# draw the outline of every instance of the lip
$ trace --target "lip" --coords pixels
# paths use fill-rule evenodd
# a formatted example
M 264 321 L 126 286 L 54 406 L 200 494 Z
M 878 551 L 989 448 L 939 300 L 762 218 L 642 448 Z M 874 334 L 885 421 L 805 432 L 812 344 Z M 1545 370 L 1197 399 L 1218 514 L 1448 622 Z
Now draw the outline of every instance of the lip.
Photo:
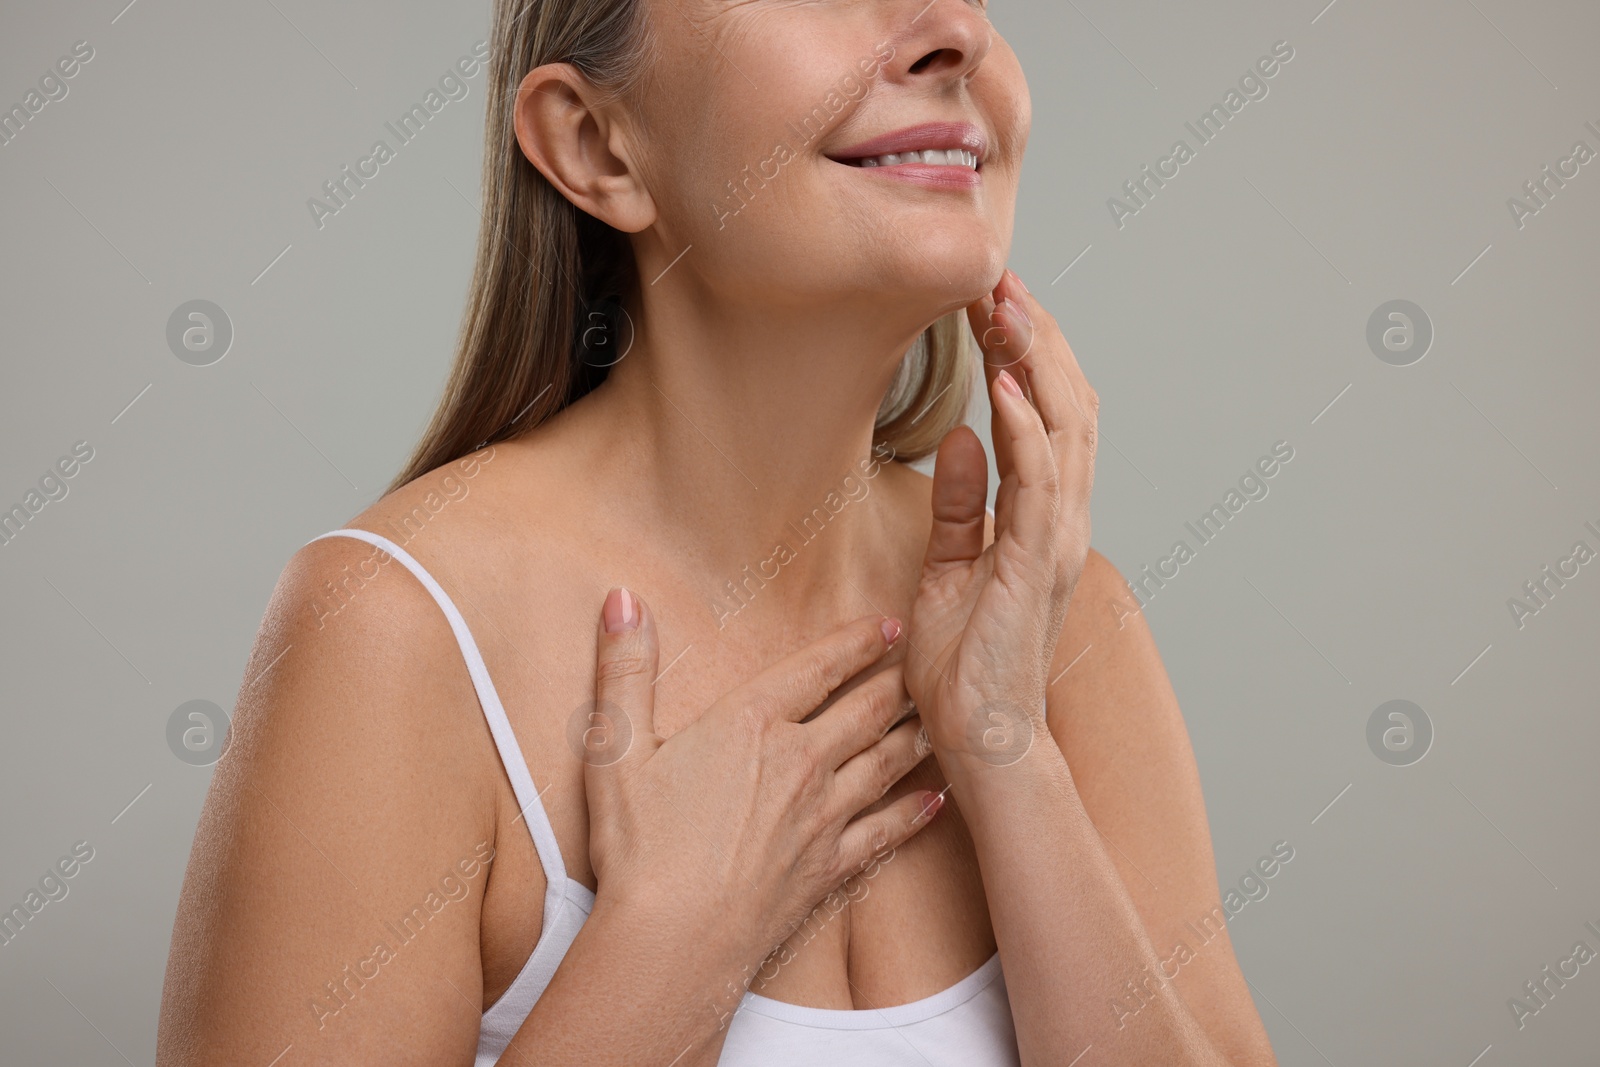
M 828 158 L 836 162 L 914 151 L 964 149 L 978 156 L 978 166 L 980 170 L 985 162 L 987 139 L 982 129 L 972 123 L 930 122 L 896 130 L 827 154 Z M 903 164 L 908 167 L 922 166 L 927 169 L 937 169 L 933 165 Z M 897 169 L 892 167 L 867 169 Z

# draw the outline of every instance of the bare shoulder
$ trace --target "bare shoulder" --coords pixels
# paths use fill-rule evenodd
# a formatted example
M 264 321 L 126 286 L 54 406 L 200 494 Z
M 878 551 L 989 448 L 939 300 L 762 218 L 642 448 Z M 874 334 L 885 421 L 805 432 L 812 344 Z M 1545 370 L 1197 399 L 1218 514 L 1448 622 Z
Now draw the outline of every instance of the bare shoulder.
M 477 1039 L 478 1013 L 440 981 L 447 978 L 470 998 L 480 986 L 479 908 L 494 853 L 497 796 L 493 749 L 451 629 L 431 595 L 399 560 L 356 538 L 332 537 L 305 544 L 286 564 L 275 587 L 241 683 L 226 751 L 217 765 L 200 820 L 176 917 L 158 1040 L 158 1061 L 165 1067 L 223 1060 L 270 1062 L 289 1042 L 332 1060 L 373 1056 L 388 1062 L 447 1061 L 469 1054 Z M 404 1023 L 416 1012 L 432 1013 L 439 1023 L 422 1034 Z M 426 923 L 426 937 L 405 936 Z
M 306 544 L 288 561 L 274 590 L 242 680 L 227 750 L 214 777 L 212 795 L 261 806 L 349 843 L 354 855 L 395 832 L 396 818 L 434 816 L 456 821 L 461 832 L 492 827 L 494 792 L 479 767 L 485 740 L 472 686 L 448 622 L 428 590 L 390 554 L 354 538 L 332 537 Z M 441 808 L 430 795 L 448 782 L 452 796 Z
M 429 790 L 434 782 L 450 781 L 454 796 L 471 799 L 485 825 L 492 824 L 495 792 L 497 760 L 458 639 L 436 591 L 467 620 L 475 594 L 461 579 L 489 565 L 504 548 L 495 531 L 504 528 L 505 492 L 497 491 L 491 469 L 498 449 L 488 448 L 450 462 L 393 491 L 344 524 L 341 530 L 377 534 L 379 544 L 345 534 L 313 540 L 301 547 L 287 563 L 274 590 L 241 689 L 237 722 L 240 765 L 256 763 L 266 744 L 293 749 L 303 771 L 353 770 L 352 762 L 369 761 L 387 768 L 381 787 L 392 800 L 405 789 Z
M 320 732 L 306 709 L 333 703 L 331 729 L 349 727 L 349 716 L 365 716 L 362 744 L 369 746 L 403 738 L 424 738 L 432 748 L 473 721 L 451 712 L 474 711 L 475 697 L 449 620 L 423 579 L 388 548 L 399 548 L 443 589 L 450 583 L 442 574 L 461 556 L 475 552 L 473 506 L 467 503 L 470 482 L 484 471 L 486 457 L 481 452 L 434 470 L 382 498 L 340 528 L 378 534 L 381 545 L 343 534 L 306 543 L 288 561 L 273 592 L 239 698 L 242 719 L 292 721 L 297 737 Z M 376 705 L 388 710 L 366 717 Z
M 300 737 L 320 732 L 308 707 L 333 716 L 327 728 L 339 729 L 352 725 L 349 716 L 365 715 L 372 704 L 387 704 L 390 713 L 364 719 L 363 741 L 368 744 L 395 735 L 459 731 L 432 701 L 451 696 L 473 699 L 469 678 L 460 664 L 461 655 L 445 614 L 421 580 L 385 549 L 352 537 L 340 536 L 308 542 L 287 562 L 274 589 L 241 686 L 237 726 L 242 728 L 238 742 L 253 736 L 252 728 L 282 723 Z M 425 712 L 416 722 L 407 716 Z
M 501 444 L 480 449 L 433 469 L 389 493 L 354 518 L 348 525 L 373 532 L 405 548 L 415 542 L 433 551 L 470 552 L 491 533 L 496 520 L 508 510 L 508 482 L 515 477 L 510 468 L 527 466 L 520 450 Z

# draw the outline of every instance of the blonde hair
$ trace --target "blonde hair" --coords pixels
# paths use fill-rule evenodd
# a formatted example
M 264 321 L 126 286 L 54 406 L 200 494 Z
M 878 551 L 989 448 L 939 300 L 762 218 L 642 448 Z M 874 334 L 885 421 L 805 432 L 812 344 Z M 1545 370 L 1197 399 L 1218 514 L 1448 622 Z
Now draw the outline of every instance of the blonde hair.
M 584 358 L 580 337 L 600 329 L 620 337 L 622 300 L 637 289 L 637 271 L 627 236 L 575 207 L 523 156 L 513 130 L 512 109 L 525 72 L 548 63 L 569 62 L 613 100 L 635 90 L 656 52 L 642 0 L 496 0 L 486 81 L 487 108 L 481 220 L 475 264 L 454 362 L 438 406 L 411 455 L 386 492 L 488 444 L 519 437 L 597 387 L 607 370 Z M 944 435 L 964 419 L 976 368 L 963 312 L 944 316 L 922 333 L 901 362 L 875 423 L 874 442 L 890 445 L 897 459 L 909 461 L 931 455 Z

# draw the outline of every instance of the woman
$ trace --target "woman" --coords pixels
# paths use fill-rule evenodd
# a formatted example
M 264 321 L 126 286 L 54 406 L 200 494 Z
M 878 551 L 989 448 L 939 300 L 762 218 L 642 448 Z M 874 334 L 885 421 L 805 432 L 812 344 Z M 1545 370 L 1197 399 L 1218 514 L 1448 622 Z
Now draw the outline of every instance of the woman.
M 1051 317 L 1004 266 L 1030 109 L 1018 61 L 969 0 L 795 3 L 791 0 L 502 0 L 494 16 L 483 231 L 462 348 L 441 409 L 389 495 L 294 556 L 273 595 L 199 828 L 175 926 L 157 1055 L 162 1064 L 593 1064 L 1274 1064 L 1224 931 L 1200 947 L 1190 923 L 1220 912 L 1197 773 L 1175 699 L 1125 582 L 1087 543 L 1097 400 Z M 960 341 L 969 325 L 981 346 L 1001 487 L 988 520 L 984 447 L 960 422 L 976 370 Z M 938 451 L 932 480 L 903 463 Z

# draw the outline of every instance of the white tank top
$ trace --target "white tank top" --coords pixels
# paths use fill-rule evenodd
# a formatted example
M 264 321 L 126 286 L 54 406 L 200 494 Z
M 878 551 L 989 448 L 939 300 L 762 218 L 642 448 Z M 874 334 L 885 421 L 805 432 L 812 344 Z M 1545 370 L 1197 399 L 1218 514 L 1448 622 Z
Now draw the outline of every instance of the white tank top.
M 719 1067 L 808 1067 L 829 1062 L 862 1067 L 903 1064 L 913 1067 L 1019 1067 L 1020 1061 L 998 952 L 973 973 L 934 995 L 904 1005 L 848 1010 L 812 1008 L 775 1000 L 747 991 L 729 1022 Z M 463 617 L 438 582 L 398 544 L 368 531 L 348 528 L 329 532 L 312 540 L 345 535 L 370 543 L 407 567 L 435 599 L 450 623 L 547 879 L 541 935 L 525 965 L 505 993 L 482 1015 L 475 1067 L 494 1066 L 550 981 L 593 907 L 594 893 L 568 876 L 549 820 L 487 669 Z

